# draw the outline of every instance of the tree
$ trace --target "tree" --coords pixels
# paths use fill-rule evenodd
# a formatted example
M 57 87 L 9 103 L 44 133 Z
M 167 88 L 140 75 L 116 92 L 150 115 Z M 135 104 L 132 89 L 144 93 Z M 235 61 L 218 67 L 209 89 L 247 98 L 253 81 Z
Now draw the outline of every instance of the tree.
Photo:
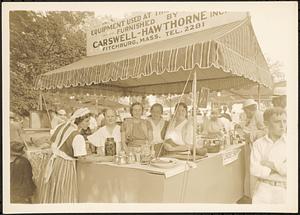
M 275 83 L 278 82 L 285 80 L 285 74 L 286 73 L 282 72 L 282 67 L 283 67 L 282 63 L 277 60 L 278 61 L 273 61 L 269 58 L 268 57 L 266 58 L 269 68 L 270 72 L 272 76 L 273 80 Z
M 10 23 L 10 98 L 11 110 L 22 115 L 28 115 L 30 110 L 37 107 L 38 96 L 38 92 L 33 89 L 34 80 L 39 75 L 69 64 L 78 60 L 82 57 L 86 55 L 86 41 L 84 28 L 86 21 L 94 18 L 94 13 L 90 12 L 71 12 L 67 11 L 57 12 L 11 11 L 9 15 Z

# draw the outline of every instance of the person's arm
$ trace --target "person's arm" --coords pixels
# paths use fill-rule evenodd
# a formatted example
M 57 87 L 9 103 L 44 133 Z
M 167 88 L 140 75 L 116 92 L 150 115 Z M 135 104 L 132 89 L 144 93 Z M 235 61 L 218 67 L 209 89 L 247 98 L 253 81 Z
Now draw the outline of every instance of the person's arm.
M 262 160 L 261 163 L 263 165 L 270 168 L 274 173 L 277 173 L 283 176 L 286 176 L 286 171 L 287 167 L 286 164 L 286 160 L 283 162 L 274 162 L 266 160 Z
M 101 132 L 101 130 L 98 130 L 92 134 L 87 136 L 87 140 L 94 146 L 96 147 L 103 146 L 104 146 L 104 143 L 105 141 Z
M 285 176 L 287 175 L 287 162 L 286 160 L 283 162 L 275 162 L 274 165 L 275 169 L 280 175 Z
M 72 145 L 74 154 L 74 158 L 75 157 L 79 158 L 87 155 L 86 143 L 84 137 L 81 135 L 76 135 L 73 140 Z
M 148 141 L 150 145 L 153 145 L 153 129 L 151 123 L 147 120 L 145 120 L 147 128 L 148 137 Z
M 169 121 L 165 121 L 164 124 L 164 125 L 161 131 L 161 136 L 162 140 L 164 140 L 166 136 L 166 132 L 169 124 Z
M 175 143 L 174 143 L 172 139 L 168 139 L 162 144 L 164 144 L 164 148 L 166 151 L 173 152 L 181 152 L 186 151 L 190 149 L 187 145 L 178 145 Z
M 264 144 L 257 141 L 255 142 L 254 142 L 250 157 L 250 171 L 251 175 L 255 176 L 259 178 L 265 178 L 269 176 L 271 172 L 271 168 L 270 168 L 267 166 L 263 165 L 263 154 L 260 144 Z
M 193 125 L 191 121 L 188 121 L 184 127 L 182 128 L 182 132 L 183 140 L 186 145 L 189 145 L 193 144 Z

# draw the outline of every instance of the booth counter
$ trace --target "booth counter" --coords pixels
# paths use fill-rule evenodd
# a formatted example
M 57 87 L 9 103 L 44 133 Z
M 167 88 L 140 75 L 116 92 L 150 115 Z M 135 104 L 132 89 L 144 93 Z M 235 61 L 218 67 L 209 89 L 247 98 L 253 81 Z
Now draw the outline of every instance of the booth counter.
M 114 165 L 108 165 L 104 163 L 83 163 L 79 162 L 77 167 L 78 173 L 79 203 L 234 203 L 243 197 L 243 189 L 245 173 L 244 168 L 244 144 L 231 146 L 225 150 L 218 153 L 208 154 L 208 157 L 197 162 L 195 167 L 169 177 L 163 174 L 146 171 L 142 169 L 130 168 Z M 226 152 L 228 157 L 228 153 L 236 149 L 240 149 L 236 158 L 226 162 Z

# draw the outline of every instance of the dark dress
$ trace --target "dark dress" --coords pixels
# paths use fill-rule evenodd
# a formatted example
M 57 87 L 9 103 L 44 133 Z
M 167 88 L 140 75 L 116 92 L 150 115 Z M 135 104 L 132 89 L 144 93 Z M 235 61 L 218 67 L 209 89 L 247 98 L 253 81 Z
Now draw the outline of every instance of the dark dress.
M 30 163 L 26 158 L 22 156 L 18 156 L 14 161 L 10 163 L 10 187 L 11 199 L 11 203 L 30 203 L 29 197 L 30 197 L 34 194 L 36 187 L 36 186 L 33 181 L 32 176 L 32 167 Z

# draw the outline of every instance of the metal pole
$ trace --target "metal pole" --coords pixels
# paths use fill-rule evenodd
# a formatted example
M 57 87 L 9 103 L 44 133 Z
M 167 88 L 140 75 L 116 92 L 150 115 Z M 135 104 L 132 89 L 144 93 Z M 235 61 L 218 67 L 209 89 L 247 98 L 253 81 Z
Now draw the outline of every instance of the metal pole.
M 42 110 L 43 109 L 42 106 L 43 106 L 42 103 L 42 95 L 40 92 L 39 97 L 39 101 L 38 110 Z
M 258 84 L 258 110 L 260 110 L 260 84 Z
M 196 90 L 197 84 L 197 74 L 195 69 L 194 73 L 193 84 L 193 90 L 192 88 L 193 96 L 193 161 L 195 161 L 196 153 L 196 142 L 197 126 L 197 116 L 196 118 L 197 106 L 196 102 L 197 96 L 197 88 Z

